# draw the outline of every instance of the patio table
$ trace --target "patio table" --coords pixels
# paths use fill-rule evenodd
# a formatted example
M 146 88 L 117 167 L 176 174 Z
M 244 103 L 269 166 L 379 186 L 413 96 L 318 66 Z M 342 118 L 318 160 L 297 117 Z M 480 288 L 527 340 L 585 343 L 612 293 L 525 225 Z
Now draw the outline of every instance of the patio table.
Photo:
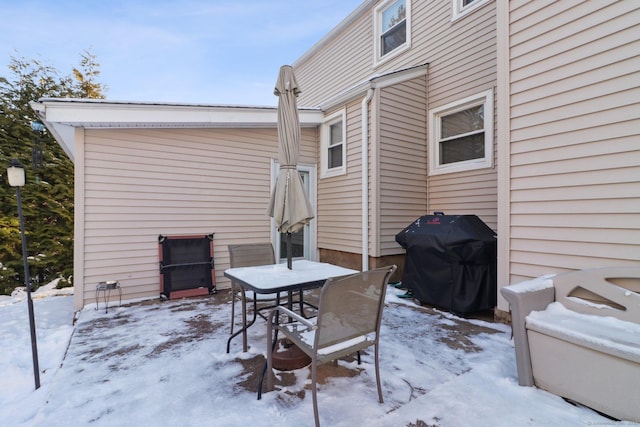
M 280 292 L 288 292 L 288 300 L 291 304 L 293 292 L 321 287 L 328 278 L 342 276 L 357 273 L 358 271 L 336 265 L 306 260 L 297 260 L 292 262 L 292 269 L 288 269 L 286 264 L 275 264 L 258 266 L 231 268 L 224 271 L 224 276 L 234 281 L 245 289 L 260 294 L 276 294 L 276 304 L 280 306 Z M 229 351 L 230 343 L 233 338 L 241 333 L 246 334 L 246 330 L 255 322 L 251 321 L 246 327 L 238 331 L 229 338 L 227 344 L 227 354 Z

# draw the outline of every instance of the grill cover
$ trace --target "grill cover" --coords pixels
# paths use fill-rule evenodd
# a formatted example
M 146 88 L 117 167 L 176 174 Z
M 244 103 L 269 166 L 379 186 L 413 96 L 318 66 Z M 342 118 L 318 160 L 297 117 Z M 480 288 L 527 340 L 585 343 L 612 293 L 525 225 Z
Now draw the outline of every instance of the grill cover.
M 457 313 L 467 313 L 492 309 L 496 306 L 496 293 L 497 247 L 496 234 L 475 215 L 426 215 L 419 218 L 396 235 L 396 241 L 407 251 L 402 282 L 420 302 L 436 306 Z

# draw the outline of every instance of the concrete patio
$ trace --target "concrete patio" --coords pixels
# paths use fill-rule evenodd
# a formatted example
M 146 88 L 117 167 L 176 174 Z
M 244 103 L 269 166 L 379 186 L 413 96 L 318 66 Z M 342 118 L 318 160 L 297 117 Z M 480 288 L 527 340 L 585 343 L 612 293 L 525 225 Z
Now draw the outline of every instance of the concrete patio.
M 110 307 L 108 313 L 89 306 L 80 312 L 61 365 L 43 373 L 43 387 L 17 403 L 0 411 L 0 417 L 12 421 L 7 426 L 49 425 L 134 426 L 146 425 L 233 426 L 256 425 L 308 426 L 313 424 L 308 367 L 277 374 L 276 391 L 264 393 L 261 401 L 256 400 L 256 385 L 266 352 L 266 324 L 260 318 L 248 332 L 249 352 L 243 353 L 240 337 L 233 341 L 230 353 L 226 354 L 226 342 L 229 335 L 230 299 L 227 290 L 210 296 L 166 301 L 156 299 Z M 586 408 L 576 407 L 555 396 L 535 388 L 518 386 L 515 369 L 515 355 L 508 325 L 490 322 L 491 317 L 465 319 L 399 298 L 403 291 L 390 287 L 387 292 L 381 335 L 380 361 L 384 403 L 378 403 L 371 353 L 362 355 L 362 365 L 349 357 L 320 367 L 318 395 L 321 425 L 334 427 L 362 425 L 386 427 L 413 427 L 547 425 L 579 425 L 614 422 Z

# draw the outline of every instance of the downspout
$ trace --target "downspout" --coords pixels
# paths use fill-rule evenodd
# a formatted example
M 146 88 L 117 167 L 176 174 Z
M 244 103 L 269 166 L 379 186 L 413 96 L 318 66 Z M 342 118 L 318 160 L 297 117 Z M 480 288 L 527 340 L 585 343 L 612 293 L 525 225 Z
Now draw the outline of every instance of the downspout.
M 368 235 L 369 229 L 368 225 L 369 213 L 369 203 L 368 158 L 368 134 L 369 120 L 368 107 L 374 93 L 374 88 L 372 87 L 367 90 L 366 95 L 362 102 L 361 112 L 362 132 L 362 184 L 362 236 L 362 271 L 369 271 L 369 242 Z

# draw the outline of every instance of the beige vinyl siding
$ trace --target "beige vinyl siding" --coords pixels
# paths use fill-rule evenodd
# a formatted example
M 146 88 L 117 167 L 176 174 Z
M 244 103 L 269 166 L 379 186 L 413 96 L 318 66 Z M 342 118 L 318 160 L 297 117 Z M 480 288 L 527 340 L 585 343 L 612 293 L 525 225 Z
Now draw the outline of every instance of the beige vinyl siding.
M 390 91 L 381 96 L 382 108 L 392 107 L 396 110 L 381 111 L 379 119 L 373 111 L 370 120 L 377 123 L 380 141 L 379 159 L 375 160 L 370 181 L 381 192 L 371 201 L 370 226 L 371 256 L 380 256 L 397 253 L 402 250 L 395 242 L 395 235 L 419 214 L 424 214 L 434 210 L 443 210 L 449 214 L 477 214 L 496 231 L 497 227 L 497 176 L 495 168 L 465 173 L 454 173 L 432 177 L 411 174 L 416 165 L 408 163 L 403 167 L 404 157 L 414 157 L 411 162 L 426 161 L 421 150 L 425 150 L 429 127 L 424 121 L 428 110 L 496 88 L 496 17 L 495 2 L 490 2 L 462 18 L 451 22 L 451 1 L 430 2 L 413 0 L 412 5 L 412 35 L 411 48 L 390 60 L 374 66 L 373 46 L 374 28 L 373 11 L 377 3 L 316 51 L 295 64 L 297 78 L 303 90 L 299 105 L 311 106 L 319 105 L 344 91 L 379 75 L 428 63 L 427 88 L 418 94 L 409 90 L 409 95 L 428 96 L 422 99 L 425 116 L 418 119 L 412 116 L 418 108 L 413 105 L 404 107 L 399 97 L 395 102 Z M 360 212 L 359 202 L 349 198 L 353 194 L 345 192 L 345 200 L 339 200 L 340 195 L 326 190 L 326 184 L 325 191 L 318 191 L 319 206 L 324 206 L 329 196 L 332 207 L 347 203 L 353 210 L 348 214 L 353 225 L 359 222 Z M 335 249 L 360 252 L 359 231 L 354 228 L 352 239 L 345 248 L 333 243 L 333 235 L 324 235 L 331 228 L 331 224 L 323 224 L 323 217 L 319 216 L 318 239 L 322 247 L 330 242 Z M 412 135 L 411 148 L 405 148 L 406 152 L 395 150 L 406 132 Z M 360 126 L 361 115 L 355 114 L 349 117 L 348 127 Z M 360 185 L 359 175 L 347 179 L 354 185 Z M 417 140 L 424 145 L 418 150 Z M 412 103 L 419 98 L 408 97 Z M 385 148 L 385 141 L 389 141 L 390 146 Z
M 270 195 L 271 161 L 277 158 L 277 133 L 275 129 L 145 129 L 89 130 L 85 131 L 84 160 L 84 211 L 85 219 L 84 242 L 84 303 L 95 302 L 95 284 L 103 280 L 120 280 L 124 299 L 159 296 L 158 235 L 200 235 L 214 233 L 214 255 L 217 285 L 227 287 L 227 281 L 222 274 L 228 266 L 227 244 L 270 240 L 270 218 L 265 214 Z M 316 164 L 316 129 L 303 129 L 303 145 L 299 162 Z
M 346 149 L 347 165 L 347 174 L 332 177 L 318 179 L 318 201 L 317 214 L 318 248 L 356 253 L 362 253 L 362 193 L 361 188 L 362 166 L 361 162 L 362 130 L 360 101 L 350 102 L 346 107 L 347 125 L 346 129 L 347 137 Z M 334 110 L 327 114 L 332 114 Z
M 308 59 L 304 64 L 295 63 L 296 78 L 302 91 L 299 97 L 298 105 L 310 107 L 317 106 L 331 97 L 345 91 L 354 85 L 370 78 L 371 66 L 373 62 L 373 40 L 372 19 L 370 14 L 366 13 L 319 51 Z
M 414 37 L 419 37 L 415 43 L 429 47 L 423 61 L 429 63 L 429 109 L 450 103 L 492 88 L 496 85 L 496 23 L 494 2 L 490 2 L 481 8 L 454 22 L 450 22 L 451 2 L 420 2 L 420 14 L 424 14 L 429 20 L 426 29 Z
M 431 34 L 431 42 L 438 45 L 432 50 L 433 58 L 429 60 L 429 109 L 433 109 L 488 90 L 493 90 L 496 85 L 496 29 L 495 6 L 492 2 L 457 21 L 446 23 L 445 18 L 450 11 L 450 1 L 446 6 L 440 4 L 440 24 L 443 30 Z M 470 171 L 429 176 L 428 200 L 427 204 L 429 212 L 440 211 L 450 215 L 465 214 L 475 214 L 497 232 L 497 172 L 494 167 Z M 494 148 L 494 160 L 496 157 L 496 148 Z
M 372 227 L 372 232 L 377 234 L 373 240 L 372 256 L 382 256 L 403 253 L 402 249 L 395 241 L 395 235 L 418 217 L 426 213 L 427 173 L 426 108 L 426 76 L 380 90 L 378 132 L 379 137 L 377 144 L 379 162 L 376 168 L 379 174 L 371 179 L 377 183 L 371 187 L 378 190 L 377 197 L 371 197 L 371 212 L 378 215 L 377 227 Z
M 373 17 L 375 6 L 363 14 L 351 25 L 303 62 L 295 62 L 296 76 L 302 89 L 299 105 L 316 106 L 329 98 L 371 78 L 392 71 L 422 64 L 429 63 L 429 109 L 470 95 L 495 85 L 496 61 L 495 41 L 496 33 L 495 3 L 491 2 L 462 18 L 451 22 L 451 1 L 429 2 L 412 0 L 412 44 L 410 49 L 390 60 L 374 66 L 373 47 L 374 42 Z
M 498 196 L 497 183 L 497 169 L 493 167 L 469 171 L 429 176 L 428 206 L 431 212 L 443 212 L 448 215 L 460 215 L 471 214 L 476 215 L 494 231 L 498 231 L 498 219 L 497 200 Z M 498 119 L 494 105 L 494 166 L 497 162 L 497 148 L 495 127 Z
M 640 68 L 640 3 L 632 1 L 564 2 L 536 2 L 514 1 L 509 5 L 510 51 L 509 55 L 511 120 L 510 173 L 510 281 L 514 282 L 546 273 L 593 267 L 637 264 L 640 258 L 640 80 L 637 73 Z
M 497 231 L 497 175 L 494 168 L 489 170 L 483 169 L 474 171 L 443 175 L 430 176 L 429 197 L 429 213 L 436 211 L 443 212 L 448 215 L 460 215 L 471 214 L 476 215 L 492 229 Z

